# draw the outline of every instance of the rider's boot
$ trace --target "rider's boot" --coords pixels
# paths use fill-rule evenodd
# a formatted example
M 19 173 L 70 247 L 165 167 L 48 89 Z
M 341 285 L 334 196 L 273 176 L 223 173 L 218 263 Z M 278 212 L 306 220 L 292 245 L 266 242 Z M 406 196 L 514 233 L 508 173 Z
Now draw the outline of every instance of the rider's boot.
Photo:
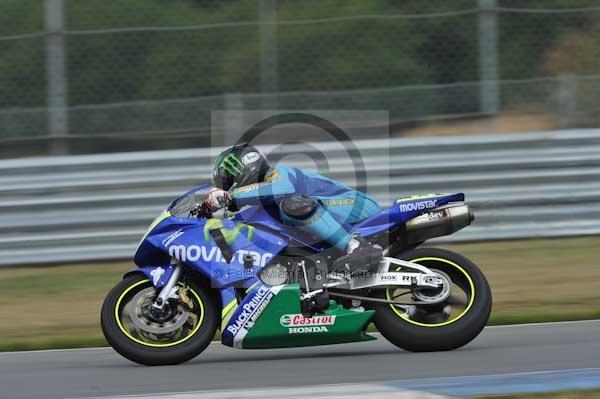
M 366 240 L 360 237 L 353 237 L 348 243 L 346 249 L 347 254 L 337 259 L 332 266 L 332 271 L 336 273 L 353 274 L 357 272 L 367 272 L 375 270 L 383 256 L 383 252 L 380 246 L 371 244 Z

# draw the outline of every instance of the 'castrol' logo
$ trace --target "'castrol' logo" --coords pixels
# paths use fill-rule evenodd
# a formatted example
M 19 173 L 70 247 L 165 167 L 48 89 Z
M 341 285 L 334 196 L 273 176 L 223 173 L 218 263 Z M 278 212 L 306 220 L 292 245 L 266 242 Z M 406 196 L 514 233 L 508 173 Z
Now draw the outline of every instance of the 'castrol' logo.
M 335 315 L 316 316 L 310 317 L 306 317 L 300 314 L 289 314 L 283 315 L 280 319 L 280 324 L 285 327 L 312 326 L 320 326 L 331 325 L 335 324 Z

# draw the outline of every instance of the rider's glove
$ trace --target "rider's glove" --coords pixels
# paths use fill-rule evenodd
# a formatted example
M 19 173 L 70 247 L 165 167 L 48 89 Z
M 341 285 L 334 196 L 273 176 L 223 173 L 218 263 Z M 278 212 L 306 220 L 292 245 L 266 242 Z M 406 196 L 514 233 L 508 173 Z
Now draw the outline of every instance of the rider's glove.
M 231 200 L 231 196 L 228 192 L 218 188 L 212 188 L 209 192 L 204 201 L 205 206 L 212 212 L 216 211 L 227 205 Z

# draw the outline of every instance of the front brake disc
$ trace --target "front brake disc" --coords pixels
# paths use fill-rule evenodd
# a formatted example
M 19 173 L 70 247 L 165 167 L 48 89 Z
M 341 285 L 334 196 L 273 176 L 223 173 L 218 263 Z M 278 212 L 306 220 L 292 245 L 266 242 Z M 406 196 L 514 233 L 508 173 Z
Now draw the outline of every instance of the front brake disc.
M 132 321 L 136 327 L 143 331 L 155 334 L 167 334 L 175 331 L 179 329 L 187 322 L 189 315 L 189 311 L 179 304 L 175 305 L 170 304 L 170 303 L 165 306 L 176 306 L 175 314 L 171 320 L 161 324 L 149 319 L 143 315 L 143 308 L 152 306 L 155 293 L 154 287 L 149 287 L 137 293 L 130 302 L 129 315 Z

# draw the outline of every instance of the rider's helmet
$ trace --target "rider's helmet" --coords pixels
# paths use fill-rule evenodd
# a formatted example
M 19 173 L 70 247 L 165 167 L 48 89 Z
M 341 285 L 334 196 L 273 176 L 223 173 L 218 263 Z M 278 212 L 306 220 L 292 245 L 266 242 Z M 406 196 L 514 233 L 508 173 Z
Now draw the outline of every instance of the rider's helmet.
M 245 142 L 234 146 L 222 152 L 216 160 L 213 175 L 215 186 L 224 190 L 240 187 L 263 181 L 266 174 L 270 167 L 264 155 L 254 147 Z

